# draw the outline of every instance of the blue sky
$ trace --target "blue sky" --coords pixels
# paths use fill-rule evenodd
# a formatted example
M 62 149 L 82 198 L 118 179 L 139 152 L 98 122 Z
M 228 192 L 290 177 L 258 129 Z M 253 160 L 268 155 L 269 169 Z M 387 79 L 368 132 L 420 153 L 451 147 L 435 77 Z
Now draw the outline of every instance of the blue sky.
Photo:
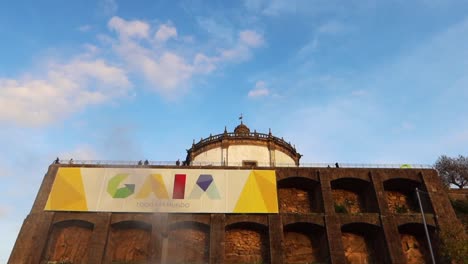
M 0 178 L 2 185 L 0 204 L 0 263 L 6 262 L 23 220 L 29 212 L 47 167 L 55 157 L 80 159 L 172 161 L 184 157 L 193 140 L 222 132 L 225 125 L 231 132 L 238 123 L 238 116 L 243 113 L 247 125 L 259 132 L 271 132 L 294 144 L 303 156 L 302 162 L 401 163 L 431 164 L 441 155 L 468 155 L 468 2 L 440 0 L 391 1 L 277 0 L 215 1 L 188 0 L 174 1 L 46 1 L 36 2 L 17 0 L 0 2 L 0 138 Z

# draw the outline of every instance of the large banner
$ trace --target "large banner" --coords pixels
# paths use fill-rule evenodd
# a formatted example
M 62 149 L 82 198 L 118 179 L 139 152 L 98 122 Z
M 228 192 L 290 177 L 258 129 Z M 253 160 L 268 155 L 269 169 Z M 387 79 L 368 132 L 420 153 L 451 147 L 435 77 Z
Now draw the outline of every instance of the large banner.
M 74 168 L 59 168 L 44 210 L 59 211 L 129 212 L 169 212 L 192 213 L 278 213 L 276 180 L 275 170 L 250 170 L 164 169 L 129 168 Z

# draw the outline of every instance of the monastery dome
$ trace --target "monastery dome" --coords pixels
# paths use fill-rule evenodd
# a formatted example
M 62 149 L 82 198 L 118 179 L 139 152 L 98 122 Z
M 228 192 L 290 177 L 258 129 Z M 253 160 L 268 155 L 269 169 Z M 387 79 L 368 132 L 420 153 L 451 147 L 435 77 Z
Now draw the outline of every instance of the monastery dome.
M 250 133 L 250 129 L 244 124 L 243 123 L 242 121 L 241 124 L 240 124 L 234 129 L 234 133 L 239 134 L 248 134 Z
M 198 166 L 202 166 L 206 165 L 213 166 L 233 166 L 264 167 L 294 167 L 299 165 L 299 160 L 301 156 L 296 150 L 294 146 L 287 142 L 283 138 L 279 138 L 272 135 L 270 130 L 268 134 L 264 133 L 258 133 L 256 130 L 252 133 L 248 126 L 242 122 L 236 127 L 233 132 L 228 132 L 226 127 L 223 134 L 211 135 L 207 138 L 202 139 L 197 143 L 194 142 L 191 148 L 187 150 L 186 164 Z

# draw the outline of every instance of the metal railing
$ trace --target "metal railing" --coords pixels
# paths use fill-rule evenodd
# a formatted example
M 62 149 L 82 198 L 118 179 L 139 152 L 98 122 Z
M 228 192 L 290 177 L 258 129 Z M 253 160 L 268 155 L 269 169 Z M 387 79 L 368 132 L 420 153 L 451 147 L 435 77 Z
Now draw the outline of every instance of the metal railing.
M 92 165 L 138 166 L 185 166 L 181 160 L 178 165 L 176 161 L 149 161 L 144 160 L 136 161 L 103 160 L 75 160 L 59 160 L 60 164 Z M 338 168 L 394 168 L 417 169 L 432 169 L 433 165 L 423 164 L 377 164 L 355 163 L 338 163 Z M 315 168 L 335 168 L 337 163 L 302 163 L 298 166 L 291 163 L 275 163 L 273 166 L 269 163 L 257 163 L 257 167 L 292 167 Z M 212 166 L 219 167 L 217 166 L 238 167 L 244 167 L 242 162 L 231 162 L 227 163 L 217 162 L 193 162 L 187 166 L 196 167 Z
M 286 142 L 283 138 L 279 138 L 271 134 L 267 134 L 255 132 L 247 133 L 235 133 L 232 132 L 228 133 L 224 133 L 215 135 L 211 135 L 208 137 L 203 139 L 203 138 L 198 142 L 193 144 L 192 148 L 198 148 L 206 144 L 223 139 L 248 139 L 267 140 L 271 140 L 279 144 L 284 145 L 295 150 L 295 146 L 290 143 L 291 142 Z

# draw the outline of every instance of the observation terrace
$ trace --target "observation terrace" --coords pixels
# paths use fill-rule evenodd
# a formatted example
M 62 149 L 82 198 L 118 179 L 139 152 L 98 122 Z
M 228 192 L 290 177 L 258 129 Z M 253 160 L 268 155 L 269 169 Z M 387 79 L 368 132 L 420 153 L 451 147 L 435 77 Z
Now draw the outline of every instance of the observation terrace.
M 190 165 L 176 165 L 178 161 L 148 161 L 147 165 L 143 160 L 138 161 L 106 160 L 67 160 L 61 159 L 58 164 L 67 165 L 100 166 L 123 167 L 193 167 L 191 168 L 215 166 L 216 167 L 225 167 L 246 168 L 240 163 L 233 163 L 229 166 L 225 166 L 219 162 L 194 162 Z M 339 163 L 339 168 L 371 168 L 394 169 L 399 169 L 403 168 L 408 169 L 433 169 L 434 167 L 428 164 L 377 164 L 355 163 Z M 335 168 L 335 163 L 332 162 L 328 163 L 302 163 L 298 165 L 290 164 L 276 164 L 275 168 L 288 167 L 313 168 Z M 265 168 L 270 168 L 269 163 L 267 164 L 258 164 L 258 167 Z

